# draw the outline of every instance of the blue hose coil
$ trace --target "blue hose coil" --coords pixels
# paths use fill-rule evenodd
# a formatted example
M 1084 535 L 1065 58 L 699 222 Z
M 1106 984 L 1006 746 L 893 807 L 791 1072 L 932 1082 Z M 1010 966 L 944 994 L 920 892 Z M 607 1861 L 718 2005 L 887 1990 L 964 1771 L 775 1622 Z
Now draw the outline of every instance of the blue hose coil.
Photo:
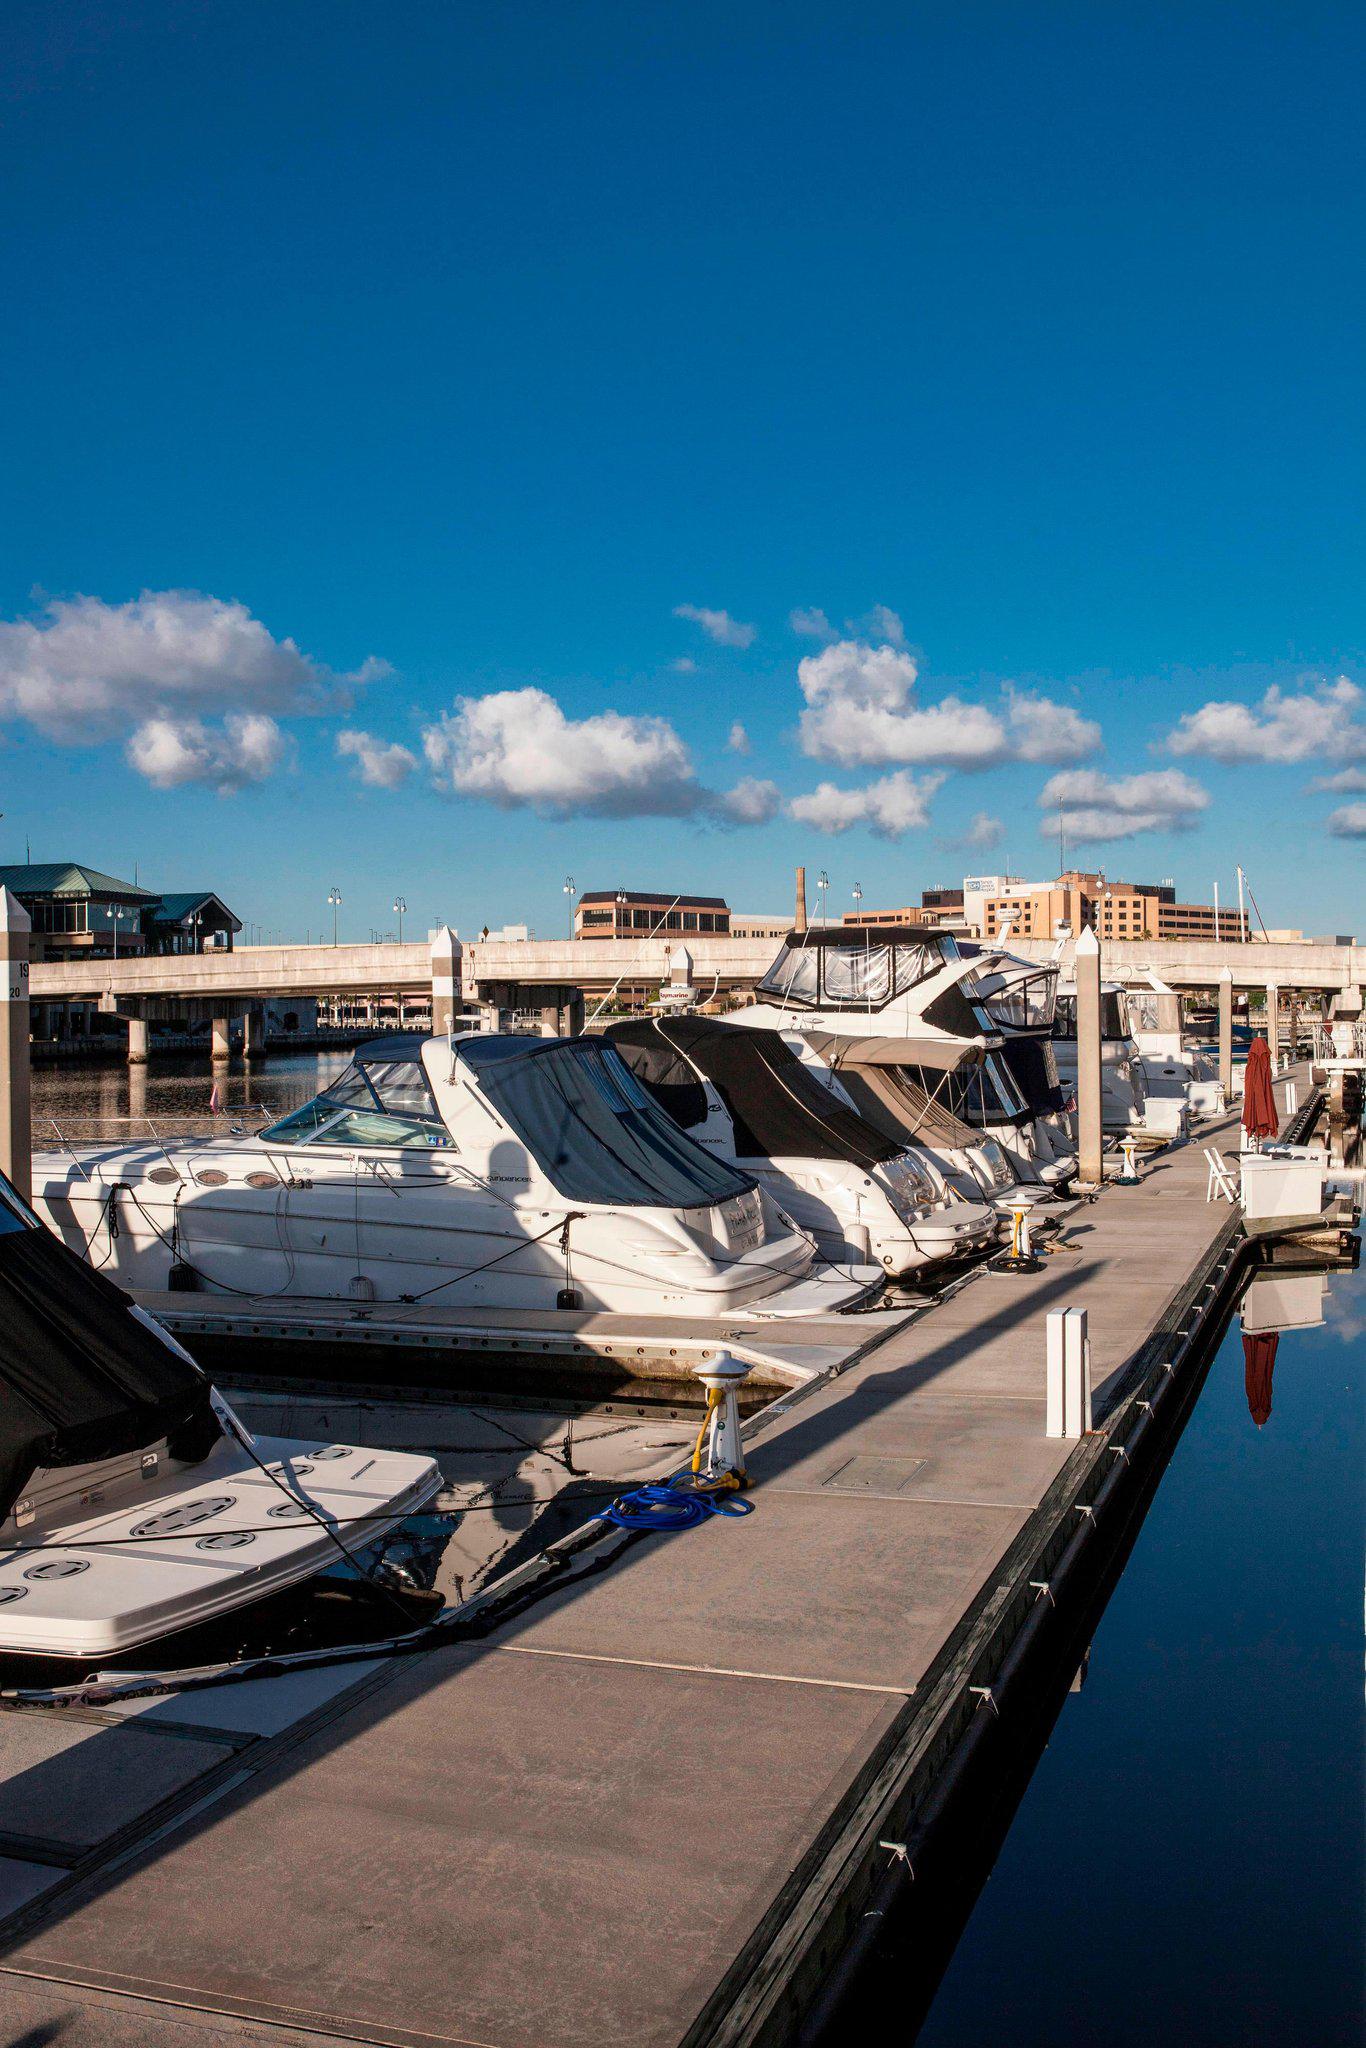
M 755 1504 L 732 1491 L 717 1494 L 682 1491 L 668 1485 L 653 1484 L 619 1496 L 594 1518 L 633 1531 L 673 1532 L 695 1526 L 712 1516 L 737 1517 L 751 1513 Z

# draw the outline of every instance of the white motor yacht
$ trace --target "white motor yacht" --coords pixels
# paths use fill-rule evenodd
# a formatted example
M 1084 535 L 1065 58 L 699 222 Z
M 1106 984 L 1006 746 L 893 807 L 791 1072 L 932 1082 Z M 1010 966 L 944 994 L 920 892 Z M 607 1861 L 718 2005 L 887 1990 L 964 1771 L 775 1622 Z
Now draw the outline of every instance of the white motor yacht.
M 1216 1062 L 1183 1041 L 1179 994 L 1151 971 L 1147 988 L 1130 988 L 1126 993 L 1129 1029 L 1141 1057 L 1148 1105 L 1156 1101 L 1185 1101 L 1192 1118 L 1205 1118 L 1222 1113 L 1225 1105 Z
M 180 1345 L 117 1287 L 61 1245 L 0 1176 L 0 1653 L 89 1659 L 132 1649 L 240 1609 L 347 1561 L 368 1573 L 388 1536 L 440 1489 L 440 1471 L 429 1457 L 250 1436 Z
M 849 925 L 794 930 L 757 988 L 757 1005 L 737 1013 L 735 1022 L 797 1035 L 822 1051 L 865 1066 L 898 1067 L 917 1089 L 1008 1153 L 1021 1179 L 1056 1187 L 1076 1172 L 1073 1148 L 1063 1117 L 1063 1098 L 1049 1048 L 1057 970 L 972 945 L 934 927 Z
M 1105 982 L 1101 992 L 1101 1130 L 1118 1135 L 1147 1132 L 1157 1135 L 1179 1135 L 1187 1121 L 1185 1080 L 1181 1080 L 1171 1093 L 1154 1097 L 1151 1106 L 1144 1060 L 1131 1032 L 1128 992 L 1118 984 Z M 1077 1045 L 1077 993 L 1075 982 L 1059 985 L 1053 1028 L 1053 1051 L 1062 1084 L 1075 1099 L 1078 1066 Z
M 471 1034 L 453 1038 L 389 1037 L 361 1046 L 347 1070 L 311 1102 L 262 1131 L 213 1139 L 70 1148 L 34 1158 L 35 1204 L 64 1239 L 131 1288 L 238 1292 L 253 1296 L 420 1302 L 513 1312 L 580 1309 L 695 1316 L 821 1312 L 860 1300 L 882 1275 L 870 1267 L 834 1273 L 752 1176 L 709 1153 L 673 1123 L 601 1040 Z
M 996 1216 L 986 1205 L 950 1190 L 930 1156 L 874 1127 L 815 1078 L 781 1034 L 702 1016 L 672 1015 L 614 1025 L 605 1034 L 643 1086 L 704 1148 L 750 1172 L 796 1222 L 813 1234 L 825 1259 L 876 1263 L 895 1279 L 965 1257 L 994 1241 Z

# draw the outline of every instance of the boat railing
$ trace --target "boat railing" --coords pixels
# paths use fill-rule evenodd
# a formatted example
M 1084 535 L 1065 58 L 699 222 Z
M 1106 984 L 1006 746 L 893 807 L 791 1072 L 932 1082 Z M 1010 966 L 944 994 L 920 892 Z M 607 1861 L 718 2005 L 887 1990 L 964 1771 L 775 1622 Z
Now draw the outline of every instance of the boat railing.
M 77 1114 L 65 1122 L 98 1127 L 101 1137 L 106 1130 L 126 1139 L 148 1138 L 173 1170 L 179 1170 L 167 1147 L 169 1142 L 212 1138 L 216 1136 L 243 1134 L 243 1124 L 231 1122 L 232 1118 L 256 1116 L 263 1126 L 276 1113 L 263 1105 L 244 1104 L 224 1108 L 218 1112 L 194 1115 L 194 1121 L 208 1128 L 192 1129 L 182 1128 L 164 1135 L 157 1122 L 148 1114 L 108 1116 Z M 80 1137 L 72 1138 L 55 1117 L 48 1116 L 40 1120 L 53 1134 L 61 1151 L 70 1158 L 85 1180 L 92 1181 L 94 1177 L 76 1149 L 79 1144 L 93 1142 Z M 186 1159 L 190 1174 L 194 1178 L 193 1165 Z

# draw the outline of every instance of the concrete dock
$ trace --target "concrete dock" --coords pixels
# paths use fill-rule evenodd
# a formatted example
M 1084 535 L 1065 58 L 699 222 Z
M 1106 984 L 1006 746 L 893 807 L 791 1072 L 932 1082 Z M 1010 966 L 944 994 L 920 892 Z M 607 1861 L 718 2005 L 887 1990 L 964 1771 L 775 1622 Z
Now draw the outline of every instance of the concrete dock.
M 319 2040 L 553 2048 L 626 2041 L 648 2048 L 789 2042 L 893 1863 L 888 1839 L 934 1849 L 936 1795 L 981 1730 L 1009 1716 L 1034 1649 L 1068 1626 L 1069 1585 L 1084 1571 L 1088 1545 L 1115 1547 L 1181 1422 L 1185 1363 L 1231 1287 L 1240 1245 L 1236 1210 L 1206 1199 L 1206 1162 L 1195 1143 L 1156 1159 L 1135 1191 L 1110 1188 L 1075 1214 L 1037 1275 L 978 1275 L 945 1301 L 861 1335 L 846 1362 L 805 1374 L 746 1428 L 755 1513 L 665 1537 L 611 1537 L 573 1549 L 560 1575 L 474 1640 L 425 1653 L 92 1710 L 19 1711 L 0 1717 L 0 2038 L 65 2043 Z M 1044 1436 L 1044 1317 L 1062 1305 L 1088 1309 L 1096 1428 L 1077 1442 Z M 1233 1123 L 1201 1135 L 1229 1145 Z

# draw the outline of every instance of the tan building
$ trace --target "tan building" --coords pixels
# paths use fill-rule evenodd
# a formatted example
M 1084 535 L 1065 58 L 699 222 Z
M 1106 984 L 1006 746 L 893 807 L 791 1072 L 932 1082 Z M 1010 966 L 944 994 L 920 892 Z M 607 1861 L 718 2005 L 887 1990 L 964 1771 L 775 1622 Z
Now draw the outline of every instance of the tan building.
M 756 913 L 730 912 L 729 935 L 735 939 L 763 940 L 783 940 L 792 928 L 791 914 L 783 915 Z

